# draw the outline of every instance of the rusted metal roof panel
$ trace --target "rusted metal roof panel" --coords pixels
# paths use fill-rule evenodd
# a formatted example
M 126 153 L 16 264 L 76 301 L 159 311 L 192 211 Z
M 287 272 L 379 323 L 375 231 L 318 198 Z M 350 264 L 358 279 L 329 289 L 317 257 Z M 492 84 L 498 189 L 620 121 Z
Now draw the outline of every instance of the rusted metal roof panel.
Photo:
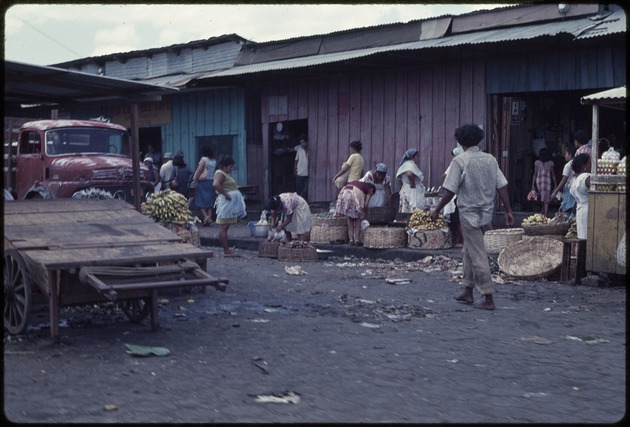
M 199 79 L 208 79 L 218 77 L 223 77 L 307 67 L 351 60 L 377 54 L 400 51 L 414 51 L 433 48 L 488 44 L 502 42 L 526 40 L 567 34 L 577 38 L 586 34 L 596 34 L 600 36 L 625 32 L 626 15 L 622 9 L 602 19 L 597 20 L 586 18 L 572 20 L 548 22 L 543 24 L 500 28 L 433 39 L 387 46 L 383 46 L 340 52 L 285 59 L 236 67 L 226 70 L 203 75 Z

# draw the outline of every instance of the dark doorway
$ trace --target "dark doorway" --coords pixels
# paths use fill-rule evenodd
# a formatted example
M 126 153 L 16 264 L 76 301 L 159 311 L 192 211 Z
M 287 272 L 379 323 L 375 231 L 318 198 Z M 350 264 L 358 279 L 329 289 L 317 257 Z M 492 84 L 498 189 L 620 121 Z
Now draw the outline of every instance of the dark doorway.
M 308 120 L 294 120 L 272 123 L 269 125 L 270 169 L 270 190 L 272 195 L 288 192 L 296 192 L 296 185 L 294 173 L 295 147 L 299 145 L 298 140 L 299 136 L 303 134 L 308 134 Z
M 145 127 L 139 128 L 139 148 L 142 159 L 148 150 L 148 146 L 152 145 L 155 152 L 163 154 L 162 150 L 161 129 L 158 125 L 157 127 Z M 158 164 L 158 167 L 161 162 L 161 158 Z

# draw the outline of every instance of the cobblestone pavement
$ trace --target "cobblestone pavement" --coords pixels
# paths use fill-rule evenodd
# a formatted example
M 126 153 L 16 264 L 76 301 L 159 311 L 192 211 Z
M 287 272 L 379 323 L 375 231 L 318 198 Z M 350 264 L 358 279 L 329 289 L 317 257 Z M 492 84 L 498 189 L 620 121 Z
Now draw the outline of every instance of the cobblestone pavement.
M 456 251 L 416 255 L 414 261 L 360 258 L 359 254 L 297 264 L 257 257 L 257 252 L 235 246 L 240 258 L 224 258 L 219 248 L 210 247 L 216 256 L 209 260 L 208 272 L 231 280 L 225 293 L 209 289 L 187 293 L 165 292 L 160 295 L 160 329 L 152 333 L 147 320 L 138 325 L 129 323 L 114 306 L 64 309 L 61 345 L 50 343 L 46 309 L 33 311 L 32 327 L 25 336 L 4 336 L 4 409 L 7 420 L 19 423 L 184 422 L 395 422 L 434 423 L 611 423 L 623 418 L 626 406 L 626 287 L 598 285 L 589 281 L 577 286 L 548 280 L 515 282 L 498 275 L 495 293 L 496 310 L 488 313 L 452 300 L 460 291 L 461 264 Z M 126 353 L 125 344 L 165 347 L 171 352 L 165 356 L 137 357 Z M 203 232 L 211 240 L 216 225 Z M 238 241 L 236 226 L 230 236 Z

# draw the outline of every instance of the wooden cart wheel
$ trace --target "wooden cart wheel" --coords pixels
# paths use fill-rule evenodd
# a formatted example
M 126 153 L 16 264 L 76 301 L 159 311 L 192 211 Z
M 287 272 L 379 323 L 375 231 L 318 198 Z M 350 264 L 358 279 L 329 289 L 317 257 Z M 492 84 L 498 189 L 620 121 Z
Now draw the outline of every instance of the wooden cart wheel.
M 4 267 L 4 327 L 12 334 L 20 334 L 24 332 L 29 323 L 32 301 L 31 283 L 26 266 L 22 258 L 17 251 L 13 250 L 5 250 Z
M 150 310 L 151 300 L 148 298 L 140 298 L 142 299 L 124 300 L 119 303 L 120 307 L 123 311 L 129 320 L 133 323 L 139 323 L 143 320 L 150 314 Z

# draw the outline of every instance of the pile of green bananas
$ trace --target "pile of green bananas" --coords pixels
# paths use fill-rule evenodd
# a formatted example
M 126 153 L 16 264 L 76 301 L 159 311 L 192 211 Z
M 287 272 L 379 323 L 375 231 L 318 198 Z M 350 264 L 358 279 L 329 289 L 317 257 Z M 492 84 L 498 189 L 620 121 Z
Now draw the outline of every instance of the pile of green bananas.
M 574 239 L 578 237 L 577 234 L 577 227 L 575 219 L 570 219 L 572 220 L 569 220 L 570 227 L 564 237 L 570 239 Z
M 442 214 L 439 214 L 438 218 L 434 222 L 430 216 L 430 212 L 426 210 L 414 209 L 410 217 L 408 222 L 408 226 L 413 229 L 420 230 L 435 230 L 444 228 L 449 227 L 445 220 Z
M 539 214 L 534 214 L 526 218 L 522 221 L 522 226 L 530 227 L 531 226 L 545 225 L 548 221 L 548 218 L 542 214 L 538 213 Z
M 313 219 L 314 218 L 327 219 L 333 218 L 334 214 L 334 212 L 326 211 L 328 212 L 324 212 L 312 214 Z
M 184 224 L 193 220 L 192 213 L 189 208 L 187 198 L 182 194 L 172 190 L 168 189 L 151 195 L 141 206 L 141 212 L 145 215 L 157 221 L 164 223 Z

